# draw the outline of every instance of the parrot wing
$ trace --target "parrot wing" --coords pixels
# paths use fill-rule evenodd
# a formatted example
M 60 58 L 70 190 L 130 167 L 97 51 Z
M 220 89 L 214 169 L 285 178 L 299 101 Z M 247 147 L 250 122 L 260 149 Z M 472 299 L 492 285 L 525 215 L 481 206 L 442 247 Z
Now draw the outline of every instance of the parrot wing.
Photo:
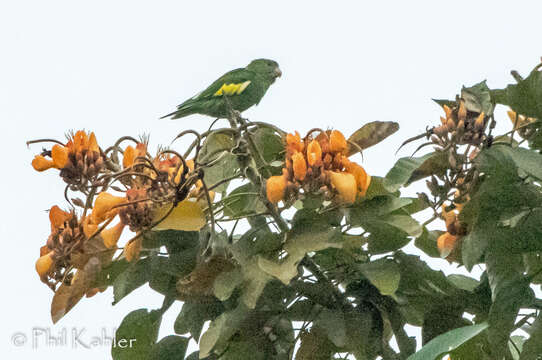
M 198 94 L 177 106 L 177 110 L 169 114 L 163 116 L 162 118 L 173 116 L 174 119 L 186 112 L 190 112 L 191 108 L 200 104 L 201 102 L 216 98 L 219 98 L 225 95 L 230 96 L 237 96 L 242 94 L 247 87 L 251 84 L 254 77 L 253 73 L 243 68 L 239 68 L 231 71 L 225 74 L 215 81 L 207 88 Z

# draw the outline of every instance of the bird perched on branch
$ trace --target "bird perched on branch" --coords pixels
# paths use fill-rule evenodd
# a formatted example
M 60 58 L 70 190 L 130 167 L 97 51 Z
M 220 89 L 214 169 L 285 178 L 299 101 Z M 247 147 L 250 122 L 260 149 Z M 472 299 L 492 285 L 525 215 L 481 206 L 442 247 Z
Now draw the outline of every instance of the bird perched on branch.
M 255 59 L 248 66 L 230 71 L 222 76 L 210 85 L 207 89 L 177 106 L 177 110 L 162 117 L 163 118 L 171 117 L 173 119 L 181 118 L 193 114 L 203 114 L 218 118 L 227 118 L 230 114 L 230 110 L 241 112 L 259 103 L 271 84 L 273 84 L 276 78 L 282 75 L 277 62 L 266 59 Z

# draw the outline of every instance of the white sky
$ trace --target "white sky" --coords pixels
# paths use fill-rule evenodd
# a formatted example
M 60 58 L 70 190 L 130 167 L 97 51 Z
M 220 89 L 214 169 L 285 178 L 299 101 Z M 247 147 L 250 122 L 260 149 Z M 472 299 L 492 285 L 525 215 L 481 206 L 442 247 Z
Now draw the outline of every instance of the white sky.
M 453 98 L 463 84 L 470 85 L 487 78 L 490 87 L 501 87 L 512 81 L 509 72 L 513 68 L 525 74 L 540 60 L 540 1 L 451 1 L 446 3 L 433 1 L 271 1 L 267 2 L 249 1 L 56 1 L 3 0 L 0 4 L 0 140 L 3 162 L 0 237 L 4 246 L 2 262 L 4 296 L 0 299 L 2 318 L 0 352 L 4 358 L 31 359 L 38 355 L 29 342 L 20 348 L 13 345 L 11 336 L 19 331 L 31 337 L 32 327 L 49 327 L 54 334 L 64 328 L 86 329 L 85 336 L 99 336 L 103 327 L 111 331 L 129 311 L 142 307 L 159 307 L 162 297 L 143 287 L 112 308 L 112 291 L 81 302 L 54 328 L 48 316 L 52 292 L 38 280 L 33 265 L 47 236 L 49 225 L 45 210 L 62 201 L 63 184 L 54 171 L 40 174 L 33 171 L 29 163 L 40 147 L 25 148 L 25 140 L 46 137 L 62 138 L 66 130 L 83 128 L 95 131 L 100 144 L 107 146 L 120 136 L 150 133 L 152 145 L 168 144 L 175 134 L 188 127 L 203 130 L 211 119 L 194 116 L 179 121 L 157 120 L 159 116 L 172 111 L 179 102 L 195 94 L 225 72 L 262 56 L 278 61 L 284 74 L 272 87 L 260 105 L 244 113 L 252 120 L 271 122 L 287 130 L 334 127 L 348 135 L 369 120 L 399 121 L 402 130 L 383 144 L 365 152 L 364 166 L 371 174 L 384 175 L 396 160 L 394 152 L 403 140 L 424 130 L 426 126 L 437 122 L 441 112 L 430 98 Z M 108 346 L 95 348 L 48 347 L 40 343 L 40 360 L 76 357 L 80 359 L 110 358 Z M 176 304 L 166 316 L 160 336 L 170 335 L 180 304 Z M 431 262 L 436 267 L 445 262 Z

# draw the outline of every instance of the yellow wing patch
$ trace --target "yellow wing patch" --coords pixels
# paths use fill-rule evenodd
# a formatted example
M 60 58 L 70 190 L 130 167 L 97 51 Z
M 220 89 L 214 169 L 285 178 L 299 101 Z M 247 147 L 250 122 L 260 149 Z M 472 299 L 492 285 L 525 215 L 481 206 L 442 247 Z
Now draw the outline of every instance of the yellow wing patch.
M 223 84 L 219 90 L 214 93 L 214 96 L 220 96 L 225 95 L 229 96 L 234 95 L 238 95 L 242 93 L 248 86 L 251 82 L 252 81 L 244 81 L 246 82 L 235 84 L 236 83 L 227 84 Z

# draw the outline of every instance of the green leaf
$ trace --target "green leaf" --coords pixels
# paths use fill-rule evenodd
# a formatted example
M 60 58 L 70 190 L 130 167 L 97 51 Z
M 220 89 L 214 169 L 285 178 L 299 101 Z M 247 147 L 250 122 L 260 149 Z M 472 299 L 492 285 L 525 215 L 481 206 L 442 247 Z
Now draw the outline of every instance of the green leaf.
M 391 225 L 381 221 L 374 220 L 369 226 L 367 222 L 364 226 L 364 229 L 370 232 L 368 239 L 368 251 L 372 254 L 379 254 L 397 250 L 408 244 L 410 240 L 405 232 Z
M 209 328 L 202 336 L 200 340 L 200 359 L 210 355 L 214 351 L 219 351 L 226 347 L 227 342 L 237 331 L 242 322 L 248 314 L 248 308 L 241 303 L 234 309 L 223 313 L 212 322 Z
M 200 359 L 199 355 L 199 351 L 194 351 L 196 352 L 192 352 L 186 359 L 187 360 L 198 360 Z
M 522 353 L 519 360 L 539 360 L 542 353 L 542 314 L 539 315 L 531 327 L 530 337 L 524 344 Z
M 430 153 L 420 157 L 405 157 L 398 160 L 389 172 L 385 176 L 383 184 L 385 189 L 390 192 L 394 192 L 400 189 L 404 185 L 408 183 L 413 173 L 427 160 L 433 157 L 435 153 Z
M 493 112 L 494 106 L 491 100 L 490 90 L 487 85 L 485 80 L 475 85 L 470 87 L 463 87 L 461 91 L 461 97 L 465 102 L 465 106 L 467 110 L 472 112 L 479 113 L 484 112 L 486 116 L 491 116 Z
M 397 131 L 399 128 L 399 124 L 395 122 L 390 122 L 374 121 L 364 125 L 364 126 L 353 133 L 348 140 L 349 143 L 354 143 L 362 149 L 366 149 L 380 142 Z M 349 144 L 348 149 L 347 156 L 350 156 L 360 151 L 356 146 Z
M 217 301 L 212 301 L 204 303 L 185 301 L 180 312 L 177 317 L 174 324 L 174 331 L 178 334 L 184 334 L 189 333 L 197 342 L 199 339 L 205 321 L 214 319 L 222 313 L 224 309 L 222 304 Z
M 284 144 L 281 137 L 271 128 L 259 127 L 254 132 L 252 136 L 254 143 L 261 153 L 263 157 L 266 162 L 270 163 L 274 161 L 279 161 L 284 160 Z
M 492 93 L 497 103 L 510 106 L 513 110 L 522 115 L 542 119 L 542 72 L 538 71 L 532 71 L 528 77 L 516 84 L 509 85 L 503 90 L 497 90 Z
M 446 105 L 451 108 L 452 108 L 457 105 L 457 101 L 455 100 L 437 99 L 432 99 L 433 101 L 442 107 L 445 105 Z
M 156 311 L 147 312 L 147 309 L 140 309 L 131 312 L 124 318 L 116 332 L 115 341 L 111 350 L 111 355 L 114 360 L 127 360 L 131 359 L 138 360 L 145 360 L 149 359 L 151 350 L 157 339 L 161 318 L 160 312 Z
M 120 274 L 121 275 L 130 265 L 130 263 L 124 259 L 122 259 L 113 262 L 108 266 L 103 269 L 97 277 L 96 281 L 93 285 L 97 287 L 107 286 L 111 286 Z
M 480 333 L 488 327 L 487 322 L 475 325 L 467 326 L 452 330 L 433 339 L 420 350 L 413 355 L 409 356 L 407 360 L 434 360 L 447 353 L 455 349 Z
M 211 186 L 226 178 L 233 176 L 237 171 L 238 165 L 236 156 L 231 152 L 236 144 L 234 137 L 230 134 L 222 133 L 211 133 L 206 139 L 198 155 L 198 164 L 213 162 L 213 165 L 205 168 L 204 176 L 204 180 L 208 186 Z M 228 183 L 225 183 L 215 188 L 215 191 L 220 192 L 227 190 Z
M 536 151 L 519 147 L 513 147 L 503 144 L 495 144 L 495 145 L 482 151 L 476 159 L 476 163 L 485 171 L 495 174 L 506 175 L 507 179 L 517 177 L 517 169 L 539 180 L 542 180 L 542 155 Z
M 366 192 L 365 199 L 371 199 L 377 196 L 386 195 L 393 195 L 397 197 L 399 196 L 399 191 L 390 192 L 384 187 L 385 178 L 377 176 L 371 176 L 371 181 L 369 187 Z
M 220 273 L 215 279 L 213 286 L 213 293 L 220 301 L 224 301 L 228 299 L 231 295 L 237 286 L 240 285 L 243 280 L 243 276 L 241 270 L 238 268 L 233 269 L 235 270 Z
M 416 181 L 427 177 L 433 175 L 440 176 L 444 175 L 450 166 L 447 153 L 443 151 L 437 151 L 431 154 L 434 154 L 426 160 L 416 169 L 412 173 L 406 184 L 406 186 Z
M 400 272 L 399 267 L 393 260 L 385 259 L 380 259 L 359 265 L 359 268 L 364 276 L 379 290 L 382 295 L 393 295 L 398 288 L 400 280 Z
M 421 235 L 423 230 L 419 223 L 411 217 L 407 215 L 388 215 L 377 218 L 369 217 L 363 220 L 362 226 L 365 230 L 371 232 L 368 238 L 369 246 L 369 252 L 373 254 L 383 253 L 390 251 L 394 251 L 406 245 L 410 240 L 407 236 L 412 236 L 416 237 Z
M 452 274 L 447 277 L 450 282 L 454 284 L 457 288 L 467 291 L 472 292 L 480 285 L 480 282 L 473 278 L 466 276 L 458 274 Z
M 159 271 L 165 273 L 178 277 L 182 277 L 188 275 L 195 267 L 200 245 L 199 236 L 199 232 L 193 232 L 170 230 L 160 231 L 155 232 L 160 241 L 161 244 L 165 246 L 170 256 L 156 266 L 160 266 Z
M 225 216 L 234 217 L 238 217 L 250 214 L 259 213 L 265 211 L 266 207 L 260 199 L 260 192 L 258 188 L 250 182 L 235 189 L 223 199 L 224 210 L 223 211 Z
M 188 338 L 172 335 L 165 337 L 162 339 L 152 347 L 149 357 L 149 360 L 183 360 L 185 355 L 188 344 L 189 339 Z
M 343 347 L 346 345 L 347 337 L 344 312 L 326 309 L 323 309 L 318 316 L 317 320 L 315 322 L 315 326 L 323 329 L 326 334 L 328 339 L 337 347 Z
M 228 345 L 228 347 L 224 354 L 219 358 L 226 360 L 243 360 L 247 359 L 256 360 L 265 360 L 266 356 L 270 356 L 270 354 L 266 354 L 260 346 L 262 345 L 253 340 L 255 339 L 251 339 L 246 341 L 231 341 Z
M 422 235 L 416 238 L 414 243 L 417 248 L 421 250 L 426 254 L 431 257 L 437 258 L 441 258 L 440 253 L 437 246 L 437 241 L 438 237 L 444 233 L 444 231 L 437 230 L 433 230 L 429 231 L 424 226 Z
M 499 356 L 506 351 L 507 342 L 510 335 L 514 328 L 514 324 L 521 304 L 530 299 L 529 284 L 523 275 L 523 266 L 521 256 L 507 253 L 498 253 L 494 251 L 490 251 L 485 256 L 488 278 L 492 293 L 492 303 L 489 314 L 489 324 L 488 335 L 489 341 L 492 346 L 492 351 L 495 356 Z
M 149 258 L 142 259 L 135 263 L 131 263 L 124 272 L 123 272 L 117 277 L 113 283 L 113 292 L 114 298 L 113 305 L 118 303 L 120 300 L 133 291 L 149 281 L 151 277 L 151 259 Z
M 400 270 L 401 276 L 398 292 L 406 296 L 420 297 L 427 308 L 427 303 L 431 301 L 430 297 L 438 298 L 440 302 L 443 297 L 455 296 L 458 297 L 464 296 L 467 294 L 455 287 L 446 277 L 442 271 L 436 271 L 431 268 L 417 256 L 407 255 L 399 251 L 394 256 L 398 262 Z
M 280 280 L 287 286 L 291 279 L 298 275 L 298 271 L 297 267 L 300 261 L 304 258 L 307 253 L 322 250 L 331 247 L 341 248 L 342 244 L 336 240 L 341 238 L 339 229 L 331 229 L 320 232 L 305 231 L 294 235 L 288 238 L 284 245 L 284 249 L 288 254 L 281 262 L 277 262 L 260 257 L 258 263 L 259 267 L 264 271 Z
M 362 202 L 348 209 L 348 220 L 350 225 L 355 226 L 361 225 L 369 217 L 373 218 L 389 214 L 394 211 L 412 204 L 412 199 L 408 198 L 401 198 L 389 195 L 384 195 L 382 196 L 376 196 L 371 199 Z
M 308 332 L 303 332 L 300 336 L 301 343 L 296 355 L 296 360 L 329 360 L 335 352 L 334 349 L 334 345 L 329 341 L 325 330 L 315 325 L 313 325 Z

